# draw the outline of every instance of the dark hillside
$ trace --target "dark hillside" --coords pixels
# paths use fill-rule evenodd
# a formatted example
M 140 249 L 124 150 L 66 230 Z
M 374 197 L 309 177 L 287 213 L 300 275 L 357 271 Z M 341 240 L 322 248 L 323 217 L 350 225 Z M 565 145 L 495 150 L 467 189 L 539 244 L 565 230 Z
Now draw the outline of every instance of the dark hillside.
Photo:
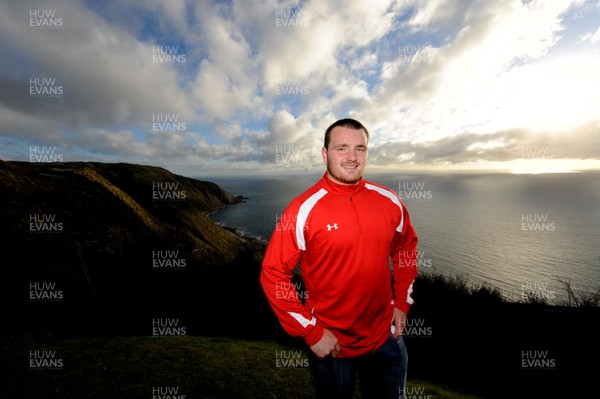
M 5 247 L 5 259 L 15 259 L 0 270 L 0 300 L 8 322 L 1 327 L 8 329 L 54 328 L 68 331 L 64 323 L 95 332 L 110 331 L 146 333 L 151 331 L 153 318 L 178 318 L 196 332 L 225 330 L 227 323 L 207 321 L 227 308 L 251 318 L 254 310 L 246 310 L 251 303 L 239 299 L 254 287 L 239 281 L 258 278 L 261 247 L 259 243 L 240 238 L 212 222 L 205 213 L 241 201 L 214 184 L 175 175 L 162 168 L 138 165 L 93 163 L 35 164 L 20 162 L 0 162 L 1 234 Z
M 575 398 L 586 397 L 591 392 L 597 368 L 594 361 L 600 353 L 596 340 L 600 333 L 600 307 L 573 307 L 507 302 L 496 292 L 486 287 L 469 287 L 462 278 L 443 278 L 439 276 L 420 276 L 414 284 L 414 305 L 411 309 L 406 340 L 410 358 L 409 377 L 430 379 L 487 398 Z

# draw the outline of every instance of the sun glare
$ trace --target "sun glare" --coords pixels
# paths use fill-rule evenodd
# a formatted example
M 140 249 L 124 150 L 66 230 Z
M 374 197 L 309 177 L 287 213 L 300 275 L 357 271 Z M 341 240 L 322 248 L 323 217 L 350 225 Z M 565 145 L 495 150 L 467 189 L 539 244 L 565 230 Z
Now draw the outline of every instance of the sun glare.
M 584 170 L 588 170 L 597 169 L 599 165 L 582 160 L 556 159 L 519 159 L 509 163 L 510 165 L 510 172 L 514 174 L 538 174 L 561 173 L 575 173 Z

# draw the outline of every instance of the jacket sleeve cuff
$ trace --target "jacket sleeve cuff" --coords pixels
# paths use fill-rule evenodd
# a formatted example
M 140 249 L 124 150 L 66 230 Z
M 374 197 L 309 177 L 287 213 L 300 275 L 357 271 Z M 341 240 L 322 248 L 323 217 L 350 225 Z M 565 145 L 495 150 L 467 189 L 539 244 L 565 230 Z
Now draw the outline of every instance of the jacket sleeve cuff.
M 315 325 L 303 338 L 305 341 L 309 346 L 313 346 L 314 345 L 320 341 L 324 334 L 324 329 L 320 325 L 316 324 Z
M 403 312 L 408 315 L 410 307 L 410 305 L 409 304 L 405 302 L 403 303 L 396 301 L 394 304 L 395 307 Z
M 408 314 L 408 312 L 410 309 L 410 305 L 407 303 L 402 303 L 400 304 L 396 304 L 395 306 L 406 314 Z

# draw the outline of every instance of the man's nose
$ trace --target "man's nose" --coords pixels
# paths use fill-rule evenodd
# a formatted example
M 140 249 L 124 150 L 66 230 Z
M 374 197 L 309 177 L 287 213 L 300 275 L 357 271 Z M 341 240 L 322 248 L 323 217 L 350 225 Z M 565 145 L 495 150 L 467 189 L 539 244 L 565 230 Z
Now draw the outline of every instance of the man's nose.
M 347 159 L 351 161 L 355 161 L 357 158 L 357 151 L 354 149 L 349 149 L 347 155 Z

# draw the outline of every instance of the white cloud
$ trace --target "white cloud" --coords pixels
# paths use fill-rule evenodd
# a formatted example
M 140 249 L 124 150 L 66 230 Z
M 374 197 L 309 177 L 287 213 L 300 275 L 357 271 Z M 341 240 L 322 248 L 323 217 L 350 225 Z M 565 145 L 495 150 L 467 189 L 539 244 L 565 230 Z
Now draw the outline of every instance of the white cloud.
M 51 31 L 28 29 L 27 10 L 46 7 L 33 0 L 0 5 L 0 51 L 5 55 L 0 70 L 0 135 L 3 141 L 2 157 L 17 158 L 15 142 L 59 144 L 78 154 L 106 159 L 133 159 L 190 169 L 195 165 L 217 169 L 278 169 L 274 155 L 275 145 L 286 144 L 310 153 L 310 160 L 297 167 L 321 167 L 319 155 L 324 129 L 337 118 L 352 116 L 364 122 L 372 133 L 373 166 L 412 162 L 421 165 L 441 159 L 446 163 L 470 161 L 473 154 L 498 160 L 508 132 L 521 132 L 510 136 L 516 146 L 538 131 L 566 138 L 600 121 L 600 54 L 589 49 L 599 42 L 600 30 L 576 31 L 564 20 L 566 13 L 591 6 L 582 0 L 522 1 L 494 0 L 487 1 L 337 0 L 300 2 L 275 0 L 218 2 L 212 1 L 107 1 L 102 8 L 77 0 L 58 0 L 50 6 L 65 20 L 63 28 Z M 28 95 L 29 77 L 56 77 L 66 92 L 61 99 L 33 99 Z M 150 131 L 153 114 L 176 114 L 189 125 L 187 131 L 169 135 Z M 188 59 L 179 65 L 152 62 L 155 45 L 175 45 Z M 277 85 L 294 78 L 306 90 L 300 95 L 281 95 L 276 92 Z M 277 17 L 297 18 L 298 26 L 282 26 Z M 454 147 L 457 152 L 444 153 L 443 145 Z
M 592 117 L 589 104 L 598 104 L 597 96 L 586 92 L 582 85 L 591 84 L 596 87 L 600 79 L 589 75 L 596 62 L 540 62 L 557 40 L 562 27 L 560 21 L 561 15 L 572 5 L 569 1 L 519 3 L 521 2 L 485 2 L 487 9 L 477 8 L 465 12 L 464 27 L 454 40 L 437 49 L 430 49 L 427 58 L 417 59 L 408 64 L 400 60 L 383 65 L 383 80 L 374 97 L 367 103 L 379 118 L 392 120 L 382 125 L 383 130 L 382 139 L 409 139 L 419 141 L 438 139 L 465 130 L 489 133 L 514 127 L 527 127 L 533 129 L 546 129 L 553 125 L 557 128 L 563 128 L 570 123 L 581 122 L 580 116 Z M 426 6 L 418 24 L 429 24 Z M 442 3 L 428 3 L 431 7 L 442 8 Z
M 581 42 L 589 42 L 593 44 L 599 43 L 600 41 L 600 28 L 599 26 L 595 33 L 588 33 L 582 37 Z
M 185 99 L 185 92 L 178 86 L 177 75 L 170 65 L 153 63 L 151 43 L 140 42 L 123 30 L 86 11 L 81 4 L 72 0 L 54 3 L 56 13 L 65 21 L 63 27 L 54 31 L 28 29 L 27 21 L 19 15 L 27 15 L 29 8 L 23 4 L 11 8 L 4 5 L 1 13 L 0 33 L 3 38 L 3 50 L 14 56 L 6 58 L 6 67 L 20 69 L 21 75 L 10 77 L 18 86 L 17 97 L 28 97 L 29 77 L 54 77 L 64 89 L 64 95 L 60 103 L 25 100 L 19 103 L 6 99 L 3 106 L 21 111 L 53 115 L 58 122 L 66 122 L 72 126 L 94 125 L 107 126 L 115 124 L 150 123 L 153 112 L 177 112 L 191 118 L 192 111 Z M 25 59 L 27 67 L 21 68 Z

